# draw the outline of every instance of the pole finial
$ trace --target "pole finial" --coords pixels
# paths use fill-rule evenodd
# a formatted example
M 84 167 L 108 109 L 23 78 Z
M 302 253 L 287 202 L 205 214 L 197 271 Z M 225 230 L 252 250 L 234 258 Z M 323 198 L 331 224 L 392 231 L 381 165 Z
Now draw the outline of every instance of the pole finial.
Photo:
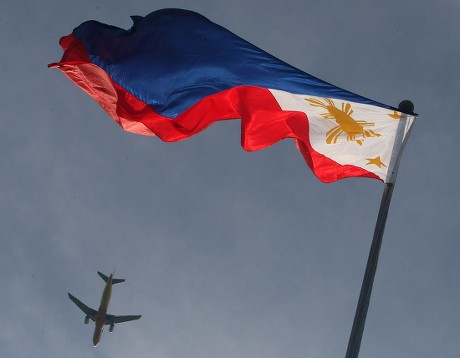
M 398 108 L 401 112 L 409 114 L 413 114 L 414 108 L 414 104 L 409 100 L 405 100 L 401 101 L 398 107 Z

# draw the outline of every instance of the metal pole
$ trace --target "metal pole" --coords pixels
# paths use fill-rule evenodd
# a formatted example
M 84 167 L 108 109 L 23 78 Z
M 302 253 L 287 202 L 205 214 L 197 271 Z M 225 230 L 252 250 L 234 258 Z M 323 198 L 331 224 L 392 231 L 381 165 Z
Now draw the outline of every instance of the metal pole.
M 403 131 L 398 130 L 397 140 L 401 142 L 401 147 L 396 156 L 393 156 L 394 164 L 391 165 L 392 171 L 390 182 L 385 184 L 375 228 L 374 234 L 368 259 L 358 302 L 346 354 L 346 358 L 358 358 L 364 328 L 372 291 L 373 284 L 378 262 L 379 255 L 387 217 L 395 182 L 399 164 L 400 157 L 405 143 L 404 135 Z M 411 101 L 406 100 L 399 103 L 399 110 L 405 113 L 413 113 L 414 106 Z
M 381 201 L 379 212 L 376 224 L 372 243 L 368 259 L 355 316 L 346 354 L 346 358 L 358 358 L 363 333 L 372 290 L 375 275 L 386 221 L 390 204 L 394 186 L 392 183 L 386 183 L 385 186 Z

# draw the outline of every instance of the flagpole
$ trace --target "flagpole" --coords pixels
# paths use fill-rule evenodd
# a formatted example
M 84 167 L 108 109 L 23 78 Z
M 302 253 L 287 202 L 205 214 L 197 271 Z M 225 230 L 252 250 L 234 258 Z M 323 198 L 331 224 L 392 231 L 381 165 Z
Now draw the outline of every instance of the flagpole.
M 398 154 L 395 158 L 392 167 L 392 173 L 389 182 L 385 183 L 384 191 L 382 197 L 369 255 L 359 297 L 349 341 L 345 358 L 358 358 L 364 328 L 372 291 L 373 284 L 377 267 L 380 250 L 386 222 L 393 192 L 400 159 L 406 141 L 404 139 L 404 131 L 399 130 L 398 136 L 401 141 L 401 147 Z M 406 100 L 399 103 L 399 110 L 404 113 L 413 113 L 414 107 L 411 101 Z

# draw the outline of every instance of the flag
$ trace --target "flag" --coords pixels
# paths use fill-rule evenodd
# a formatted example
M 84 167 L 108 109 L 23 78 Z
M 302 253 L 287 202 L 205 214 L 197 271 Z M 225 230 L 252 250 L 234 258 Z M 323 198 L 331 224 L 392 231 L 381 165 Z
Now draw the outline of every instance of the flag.
M 369 177 L 389 182 L 401 146 L 415 116 L 399 112 L 396 108 L 376 102 L 330 84 L 285 63 L 197 13 L 179 9 L 162 9 L 143 17 L 133 16 L 133 26 L 127 30 L 93 21 L 84 22 L 69 35 L 61 38 L 60 44 L 64 51 L 61 61 L 48 66 L 60 70 L 78 86 L 90 95 L 124 130 L 138 134 L 155 136 L 169 142 L 185 139 L 202 131 L 218 120 L 241 119 L 241 143 L 244 150 L 251 151 L 262 149 L 286 138 L 293 138 L 300 152 L 316 176 L 323 182 L 331 182 L 348 177 Z

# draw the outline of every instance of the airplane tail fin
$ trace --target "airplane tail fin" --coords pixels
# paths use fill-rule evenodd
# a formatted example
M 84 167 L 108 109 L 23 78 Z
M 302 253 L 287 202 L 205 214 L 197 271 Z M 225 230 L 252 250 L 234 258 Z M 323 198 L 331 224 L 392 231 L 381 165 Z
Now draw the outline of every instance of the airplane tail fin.
M 115 284 L 125 282 L 125 279 L 121 279 L 113 278 L 112 276 L 112 284 Z M 106 282 L 107 282 L 109 278 L 105 275 L 102 273 L 98 271 L 99 276 Z
M 112 284 L 115 284 L 125 282 L 125 279 L 119 279 L 113 278 L 112 280 Z

